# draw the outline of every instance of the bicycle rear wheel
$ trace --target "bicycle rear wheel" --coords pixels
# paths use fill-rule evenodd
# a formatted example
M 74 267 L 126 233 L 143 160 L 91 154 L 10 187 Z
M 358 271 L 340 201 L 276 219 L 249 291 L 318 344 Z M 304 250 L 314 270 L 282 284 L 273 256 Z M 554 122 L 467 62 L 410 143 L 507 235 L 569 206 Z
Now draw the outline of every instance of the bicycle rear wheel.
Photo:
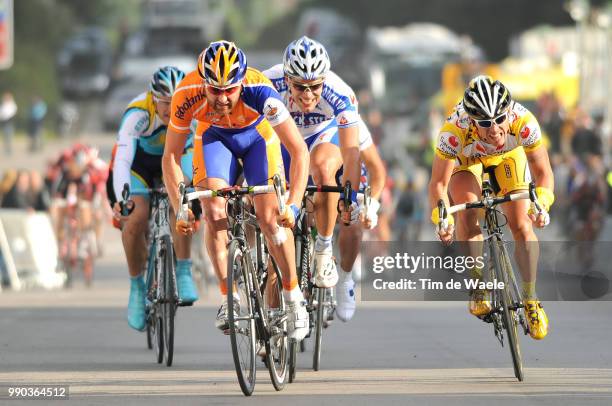
M 228 319 L 232 352 L 237 376 L 242 392 L 247 396 L 251 395 L 254 389 L 256 377 L 256 366 L 255 362 L 256 354 L 256 333 L 252 299 L 250 294 L 251 286 L 246 262 L 250 260 L 249 254 L 244 252 L 239 240 L 231 240 L 228 252 L 227 286 L 228 290 Z
M 161 262 L 163 265 L 162 273 L 164 282 L 163 299 L 161 306 L 161 311 L 165 325 L 163 329 L 164 337 L 166 365 L 171 366 L 173 361 L 174 339 L 174 319 L 178 303 L 176 290 L 174 258 L 174 254 L 172 242 L 169 236 L 163 236 L 161 243 Z
M 316 308 L 315 333 L 315 339 L 313 355 L 313 370 L 318 372 L 320 365 L 322 338 L 323 324 L 324 324 L 326 315 L 324 311 L 326 296 L 325 294 L 326 288 L 316 288 L 316 298 L 317 304 Z
M 282 390 L 289 377 L 288 364 L 289 353 L 288 346 L 288 339 L 286 335 L 287 327 L 287 321 L 286 308 L 283 293 L 281 274 L 273 258 L 270 255 L 268 278 L 273 278 L 273 281 L 268 281 L 264 286 L 263 299 L 264 297 L 264 310 L 268 315 L 269 339 L 265 341 L 266 355 L 266 361 L 274 388 L 278 391 Z
M 491 250 L 494 263 L 494 267 L 498 281 L 504 282 L 504 288 L 498 291 L 502 308 L 502 319 L 504 327 L 507 333 L 508 343 L 512 358 L 515 375 L 519 381 L 523 381 L 524 377 L 523 374 L 522 359 L 518 337 L 518 317 L 517 310 L 510 293 L 511 289 L 511 273 L 513 272 L 511 264 L 504 249 L 498 245 L 504 243 L 494 239 L 491 243 Z

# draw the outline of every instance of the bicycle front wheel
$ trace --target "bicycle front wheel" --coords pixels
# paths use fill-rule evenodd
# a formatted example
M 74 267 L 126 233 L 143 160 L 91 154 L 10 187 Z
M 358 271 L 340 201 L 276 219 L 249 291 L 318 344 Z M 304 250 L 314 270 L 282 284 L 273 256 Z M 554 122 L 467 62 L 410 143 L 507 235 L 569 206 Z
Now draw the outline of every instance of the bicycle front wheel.
M 231 347 L 238 380 L 242 391 L 246 396 L 250 396 L 254 390 L 256 375 L 256 366 L 255 362 L 256 354 L 256 333 L 252 299 L 250 293 L 251 285 L 246 261 L 250 260 L 248 252 L 244 252 L 243 248 L 238 240 L 232 240 L 228 252 L 227 286 L 228 290 L 228 318 Z
M 175 325 L 174 320 L 178 303 L 176 291 L 175 271 L 174 260 L 174 255 L 172 242 L 169 236 L 163 236 L 161 243 L 161 264 L 163 265 L 162 276 L 164 283 L 163 299 L 161 309 L 164 325 L 163 331 L 164 337 L 166 365 L 171 366 L 173 361 L 174 339 L 174 329 Z
M 518 337 L 518 327 L 519 323 L 518 310 L 513 301 L 510 293 L 512 280 L 512 267 L 507 254 L 504 249 L 499 245 L 504 243 L 498 240 L 492 240 L 491 244 L 492 260 L 493 258 L 496 277 L 499 281 L 504 282 L 504 288 L 497 292 L 500 298 L 502 310 L 502 319 L 504 327 L 507 333 L 508 343 L 512 358 L 515 375 L 519 381 L 523 381 L 524 377 L 523 374 L 522 359 Z
M 286 308 L 283 293 L 281 274 L 274 259 L 270 256 L 268 276 L 272 280 L 268 280 L 264 289 L 264 311 L 266 311 L 268 316 L 269 339 L 265 342 L 266 354 L 266 361 L 274 388 L 278 391 L 282 390 L 288 378 L 288 360 L 289 356 L 288 352 L 288 340 L 286 336 L 287 325 Z
M 305 298 L 309 297 L 309 278 L 311 262 L 311 250 L 313 243 L 308 224 L 308 217 L 304 209 L 298 222 L 300 227 L 296 227 L 295 240 L 296 266 L 297 276 L 300 288 Z M 297 360 L 297 352 L 305 352 L 305 338 L 299 342 L 295 340 L 289 340 L 289 375 L 288 379 L 289 383 L 294 382 L 296 374 Z

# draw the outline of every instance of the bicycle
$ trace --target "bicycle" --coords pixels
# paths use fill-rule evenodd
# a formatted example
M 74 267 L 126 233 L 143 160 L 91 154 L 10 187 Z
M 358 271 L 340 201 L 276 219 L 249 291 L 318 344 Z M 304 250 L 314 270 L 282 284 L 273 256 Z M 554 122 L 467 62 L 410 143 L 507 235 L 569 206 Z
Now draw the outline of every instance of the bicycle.
M 146 325 L 147 347 L 155 350 L 155 356 L 157 363 L 161 363 L 165 360 L 167 367 L 171 366 L 173 362 L 174 346 L 174 323 L 177 307 L 183 305 L 179 300 L 176 284 L 175 265 L 176 260 L 169 221 L 169 213 L 170 205 L 165 188 L 161 187 L 139 189 L 133 192 L 140 194 L 148 194 L 150 198 L 150 207 L 148 235 L 148 254 L 145 272 L 146 306 Z M 126 204 L 130 194 L 129 185 L 125 183 L 122 193 L 121 211 L 123 216 L 129 215 L 130 211 Z
M 65 199 L 56 199 L 57 208 L 63 210 L 62 220 L 63 236 L 59 246 L 59 262 L 66 275 L 65 288 L 71 288 L 75 272 L 82 268 L 85 284 L 88 288 L 91 286 L 93 278 L 93 272 L 95 248 L 95 238 L 92 228 L 82 226 L 86 221 L 85 210 L 91 210 L 91 206 L 89 202 L 79 197 L 76 183 L 71 183 L 68 188 L 69 196 Z
M 313 186 L 307 186 L 298 217 L 294 229 L 294 234 L 296 257 L 296 268 L 299 285 L 307 302 L 307 309 L 310 315 L 310 330 L 305 338 L 310 337 L 314 329 L 313 370 L 319 371 L 322 348 L 322 335 L 323 329 L 327 328 L 335 310 L 334 288 L 319 288 L 313 283 L 312 262 L 316 230 L 310 219 L 308 205 L 314 193 L 344 193 L 338 204 L 343 204 L 346 211 L 351 206 L 351 183 L 347 181 L 344 187 L 323 185 Z M 298 346 L 296 340 L 291 340 L 289 346 L 289 383 L 295 381 Z M 359 192 L 364 194 L 364 205 L 367 210 L 370 198 L 370 186 Z M 299 352 L 305 352 L 305 339 L 299 343 Z
M 507 338 L 512 358 L 515 376 L 520 381 L 524 380 L 522 360 L 519 341 L 518 329 L 520 325 L 525 335 L 530 331 L 523 314 L 518 311 L 524 306 L 522 297 L 514 276 L 514 272 L 506 246 L 502 228 L 506 225 L 501 223 L 499 215 L 505 219 L 503 212 L 497 210 L 496 206 L 506 202 L 524 199 L 529 199 L 535 204 L 537 213 L 541 213 L 542 209 L 537 200 L 534 182 L 530 184 L 529 191 L 510 194 L 500 197 L 495 197 L 492 187 L 488 180 L 483 180 L 482 197 L 480 201 L 455 205 L 447 208 L 441 199 L 438 203 L 438 208 L 441 220 L 439 226 L 446 228 L 448 215 L 464 210 L 483 208 L 485 212 L 483 227 L 486 233 L 484 240 L 489 242 L 490 262 L 488 268 L 483 273 L 483 279 L 501 281 L 504 287 L 492 290 L 491 304 L 493 310 L 485 316 L 480 317 L 483 321 L 493 324 L 494 333 L 503 348 L 504 345 L 504 329 L 507 333 Z
M 280 177 L 274 176 L 274 185 L 244 187 L 236 186 L 215 190 L 188 192 L 183 184 L 179 185 L 182 214 L 186 211 L 185 205 L 192 200 L 203 198 L 224 197 L 227 201 L 226 208 L 229 225 L 229 231 L 227 282 L 228 292 L 236 292 L 228 295 L 228 314 L 229 332 L 235 369 L 242 392 L 248 397 L 254 392 L 256 373 L 256 358 L 259 350 L 265 348 L 265 360 L 274 388 L 278 391 L 282 390 L 287 380 L 287 311 L 282 291 L 281 273 L 276 263 L 268 251 L 265 240 L 254 213 L 248 208 L 243 196 L 267 193 L 275 193 L 282 208 L 282 187 Z M 254 245 L 247 237 L 252 230 L 255 238 Z

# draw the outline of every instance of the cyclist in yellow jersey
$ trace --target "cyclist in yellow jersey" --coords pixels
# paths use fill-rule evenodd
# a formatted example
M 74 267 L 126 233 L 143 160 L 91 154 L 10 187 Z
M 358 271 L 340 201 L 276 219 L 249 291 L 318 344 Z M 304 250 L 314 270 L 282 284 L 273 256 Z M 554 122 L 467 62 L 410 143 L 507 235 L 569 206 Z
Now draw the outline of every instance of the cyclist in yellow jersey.
M 454 204 L 480 200 L 483 171 L 488 173 L 496 194 L 501 195 L 527 189 L 532 175 L 535 179 L 537 197 L 545 211 L 535 216 L 532 202 L 521 200 L 504 203 L 502 207 L 516 244 L 515 256 L 522 278 L 522 288 L 526 316 L 530 329 L 530 335 L 536 339 L 544 339 L 548 330 L 548 319 L 537 297 L 535 287 L 539 249 L 532 225 L 542 228 L 550 222 L 548 211 L 554 200 L 553 188 L 554 184 L 553 174 L 546 148 L 542 144 L 540 128 L 533 114 L 512 99 L 509 91 L 502 83 L 487 76 L 478 76 L 470 82 L 463 99 L 455 108 L 442 127 L 438 138 L 429 189 L 429 199 L 432 209 L 432 222 L 437 225 L 439 221 L 437 203 L 440 198 L 449 206 L 449 195 Z M 438 237 L 448 245 L 452 240 L 456 225 L 457 240 L 482 242 L 483 238 L 475 209 L 457 213 L 457 222 L 449 215 L 449 227 L 438 231 Z M 487 291 L 475 290 L 470 293 L 469 311 L 473 314 L 481 317 L 492 310 Z M 481 255 L 481 244 L 470 244 L 471 255 Z M 479 278 L 483 271 L 474 268 L 472 277 Z

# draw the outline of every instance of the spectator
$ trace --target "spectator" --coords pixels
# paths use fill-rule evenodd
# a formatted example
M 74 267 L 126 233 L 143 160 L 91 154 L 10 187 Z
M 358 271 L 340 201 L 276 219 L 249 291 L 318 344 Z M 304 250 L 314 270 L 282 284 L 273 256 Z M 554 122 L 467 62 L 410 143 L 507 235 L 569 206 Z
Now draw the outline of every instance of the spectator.
M 17 106 L 12 94 L 10 92 L 6 92 L 2 95 L 2 99 L 0 103 L 0 125 L 2 129 L 4 137 L 4 146 L 6 155 L 10 155 L 12 152 L 12 142 L 15 130 L 14 120 L 17 113 Z
M 29 124 L 29 135 L 31 142 L 30 147 L 30 151 L 38 151 L 41 147 L 41 142 L 43 122 L 47 112 L 47 106 L 40 96 L 34 96 L 30 107 Z
M 4 197 L 2 201 L 2 208 L 7 208 L 30 209 L 32 208 L 29 197 L 30 181 L 30 173 L 24 170 L 20 170 L 18 173 L 17 178 L 14 185 Z
M 17 178 L 17 171 L 14 169 L 9 169 L 4 172 L 2 179 L 0 182 L 0 199 L 4 197 L 12 188 Z
M 48 211 L 50 206 L 50 196 L 48 191 L 46 187 L 44 187 L 43 179 L 40 173 L 33 169 L 30 173 L 30 183 L 31 187 L 30 194 L 30 206 L 34 208 L 34 210 L 39 211 Z
M 575 131 L 571 141 L 572 152 L 581 158 L 582 162 L 586 160 L 586 155 L 594 155 L 602 157 L 603 152 L 601 136 L 594 130 L 592 120 L 588 113 L 578 110 L 575 121 Z

